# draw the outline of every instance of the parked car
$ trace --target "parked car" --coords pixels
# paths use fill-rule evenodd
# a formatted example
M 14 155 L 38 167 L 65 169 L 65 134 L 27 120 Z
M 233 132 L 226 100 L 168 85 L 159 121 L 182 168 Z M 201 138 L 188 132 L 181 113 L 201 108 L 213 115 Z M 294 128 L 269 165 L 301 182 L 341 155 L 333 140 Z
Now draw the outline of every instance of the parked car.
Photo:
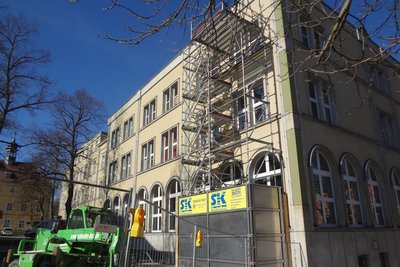
M 6 236 L 11 236 L 13 235 L 12 228 L 8 227 L 4 227 L 2 231 L 1 230 L 1 235 Z
M 52 229 L 52 228 L 55 222 L 59 224 L 58 229 L 65 229 L 66 225 L 66 221 L 65 220 L 57 219 L 47 219 L 49 220 L 45 220 L 31 227 L 27 230 L 26 231 L 24 235 L 27 237 L 34 238 L 36 235 L 37 229 L 41 228 L 44 229 Z

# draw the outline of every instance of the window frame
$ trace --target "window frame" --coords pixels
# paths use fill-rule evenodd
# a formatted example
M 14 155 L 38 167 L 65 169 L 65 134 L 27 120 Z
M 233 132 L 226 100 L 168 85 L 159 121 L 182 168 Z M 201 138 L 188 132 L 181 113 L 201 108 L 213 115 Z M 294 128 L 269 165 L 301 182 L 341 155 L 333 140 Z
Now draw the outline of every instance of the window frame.
M 123 127 L 123 139 L 124 141 L 133 135 L 133 129 L 134 131 L 133 122 L 134 122 L 133 120 L 134 116 L 131 116 L 129 119 L 124 122 Z
M 364 222 L 363 209 L 361 199 L 360 190 L 357 173 L 354 165 L 350 159 L 344 158 L 342 164 L 342 176 L 344 184 L 344 194 L 346 203 L 347 217 L 349 225 L 353 227 L 363 226 Z M 358 200 L 355 199 L 353 194 L 347 194 L 346 187 L 350 190 L 354 188 L 350 184 L 353 183 L 356 188 L 357 192 Z M 361 223 L 356 223 L 356 216 L 354 210 L 355 205 L 359 207 L 359 210 Z M 354 177 L 349 171 L 349 167 L 350 165 L 354 173 Z M 350 210 L 349 208 L 350 205 Z
M 393 167 L 391 173 L 391 180 L 397 203 L 398 214 L 400 215 L 400 169 L 396 167 Z
M 161 134 L 161 162 L 166 162 L 170 160 L 174 159 L 178 157 L 178 126 L 175 126 Z
M 113 184 L 113 183 L 117 182 L 118 167 L 118 163 L 116 159 L 109 164 L 109 170 L 108 175 L 109 173 L 109 180 L 108 178 L 109 184 Z
M 127 179 L 127 178 L 131 176 L 131 154 L 130 152 L 122 156 L 121 161 L 121 180 Z
M 176 225 L 177 221 L 175 218 L 178 208 L 178 199 L 181 195 L 181 187 L 179 182 L 177 179 L 173 179 L 170 183 L 168 189 L 167 197 L 168 199 L 168 211 L 170 212 L 168 215 L 168 232 L 176 232 Z M 171 204 L 174 203 L 174 211 Z M 173 190 L 174 188 L 174 192 L 172 192 Z
M 162 212 L 161 207 L 162 209 L 163 196 L 162 189 L 161 185 L 157 184 L 153 187 L 153 188 L 151 192 L 151 204 L 152 202 L 151 209 L 151 232 L 161 232 L 162 230 Z M 156 204 L 159 208 L 155 208 Z
M 143 171 L 150 169 L 155 166 L 154 157 L 155 153 L 155 149 L 154 144 L 155 144 L 155 140 L 154 138 L 141 145 L 141 169 Z
M 257 79 L 250 83 L 249 85 L 235 93 L 234 104 L 235 120 L 236 128 L 240 131 L 248 127 L 252 127 L 267 121 L 269 117 L 267 93 L 267 89 L 268 85 L 265 76 Z M 262 87 L 262 97 L 256 97 L 256 91 Z M 257 113 L 260 109 L 263 115 L 263 119 L 261 120 L 257 117 Z M 244 89 L 248 94 L 246 96 L 242 93 Z
M 330 124 L 334 125 L 336 124 L 336 120 L 334 104 L 334 96 L 332 91 L 328 91 L 322 80 L 318 79 L 310 79 L 307 84 L 308 89 L 310 113 L 312 117 Z
M 326 156 L 320 151 L 316 150 L 310 155 L 311 162 L 310 162 L 312 178 L 313 187 L 314 205 L 314 218 L 315 224 L 319 227 L 327 227 L 337 226 L 337 211 L 336 207 L 335 194 L 333 184 L 333 177 L 332 168 Z M 332 196 L 323 196 L 324 192 L 324 184 L 323 178 L 329 178 L 329 183 L 330 189 Z M 333 223 L 330 223 L 327 213 L 327 208 L 329 209 L 332 207 L 329 204 L 333 205 Z M 317 218 L 318 214 L 317 211 L 319 205 L 321 208 L 320 216 L 322 216 L 322 223 L 319 223 Z M 328 170 L 323 170 L 321 166 L 321 157 L 324 161 L 327 166 Z M 316 165 L 315 167 L 314 160 L 314 155 L 316 158 Z M 316 188 L 316 182 L 318 182 L 318 188 Z M 319 179 L 316 181 L 316 177 Z M 320 203 L 318 206 L 317 202 Z
M 13 203 L 8 202 L 6 205 L 6 211 L 12 211 L 13 207 Z
M 174 108 L 178 103 L 178 94 L 179 90 L 178 85 L 178 80 L 173 83 L 166 89 L 163 92 L 163 113 L 165 113 Z
M 156 98 L 154 98 L 145 105 L 143 109 L 143 127 L 146 126 L 155 120 L 157 116 L 156 115 L 156 111 L 157 107 L 156 102 Z
M 264 152 L 260 155 L 256 156 L 253 164 L 252 165 L 252 178 L 255 183 L 260 183 L 264 184 L 268 186 L 278 186 L 283 187 L 282 170 L 282 166 L 280 158 L 277 154 L 269 152 Z M 262 165 L 257 169 L 258 164 L 262 161 L 264 161 L 263 165 L 264 163 L 265 168 L 265 172 L 260 173 Z M 275 159 L 279 164 L 281 168 L 275 169 L 275 163 L 276 165 Z M 272 156 L 274 170 L 271 169 L 270 162 Z M 280 177 L 281 185 L 277 185 L 277 178 Z
M 371 216 L 372 222 L 375 227 L 384 227 L 386 222 L 386 220 L 384 212 L 381 189 L 379 183 L 380 176 L 379 178 L 378 173 L 372 166 L 369 162 L 366 167 L 366 176 L 368 192 L 368 197 L 370 205 L 371 211 Z M 382 215 L 382 222 L 379 222 L 379 219 L 377 209 L 381 209 Z M 375 180 L 371 177 L 371 172 L 374 173 Z M 379 199 L 379 202 L 376 202 L 376 199 Z M 377 196 L 376 197 L 375 193 L 378 192 Z M 371 192 L 371 188 L 372 186 L 372 190 Z M 377 191 L 374 190 L 376 189 Z

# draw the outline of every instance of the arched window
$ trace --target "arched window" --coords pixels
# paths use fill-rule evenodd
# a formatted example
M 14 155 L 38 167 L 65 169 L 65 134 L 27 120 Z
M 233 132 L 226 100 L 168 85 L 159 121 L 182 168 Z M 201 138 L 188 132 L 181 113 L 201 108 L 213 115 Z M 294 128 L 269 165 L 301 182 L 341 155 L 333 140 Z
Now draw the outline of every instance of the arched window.
M 314 188 L 315 198 L 314 210 L 315 214 L 315 221 L 317 225 L 336 225 L 336 215 L 334 194 L 333 190 L 332 181 L 332 175 L 330 167 L 325 157 L 318 151 L 314 151 L 311 161 Z
M 397 202 L 397 206 L 399 214 L 400 214 L 400 169 L 396 168 L 393 168 L 392 171 L 391 176 L 392 182 L 394 189 L 396 197 Z
M 110 199 L 106 199 L 106 201 L 104 203 L 103 207 L 109 210 L 111 210 L 111 203 Z
M 113 212 L 117 215 L 119 214 L 120 206 L 120 200 L 119 196 L 117 196 L 114 198 L 113 205 Z
M 147 200 L 148 198 L 147 190 L 143 188 L 141 188 L 138 192 L 136 202 L 138 206 L 139 206 L 145 211 L 144 220 L 145 231 L 147 230 L 146 227 L 147 209 L 147 203 L 144 201 L 142 200 Z
M 128 206 L 129 202 L 128 204 L 129 200 L 129 194 L 125 194 L 124 198 L 123 199 L 122 215 L 123 218 L 125 218 L 125 216 L 127 213 L 129 208 Z
M 228 161 L 230 162 L 225 162 L 221 164 L 220 169 L 220 178 L 222 182 L 226 185 L 234 185 L 243 175 L 242 169 L 242 165 L 240 162 L 236 161 Z
M 258 184 L 264 184 L 270 186 L 278 186 L 283 187 L 282 178 L 281 163 L 276 155 L 272 153 L 267 153 L 255 158 L 256 162 L 253 167 L 252 174 L 253 180 Z
M 175 217 L 177 209 L 177 199 L 180 195 L 181 194 L 179 181 L 175 180 L 172 180 L 168 188 L 168 209 L 171 214 L 168 214 L 168 230 L 171 231 L 175 231 L 176 229 L 176 222 Z
M 155 185 L 151 193 L 151 201 L 152 205 L 151 206 L 151 213 L 152 219 L 151 217 L 152 232 L 161 232 L 162 211 L 161 211 L 160 207 L 162 207 L 162 195 L 161 186 L 159 185 Z
M 383 209 L 380 190 L 378 182 L 378 177 L 376 172 L 369 163 L 366 169 L 366 174 L 368 182 L 368 194 L 371 207 L 371 209 L 373 224 L 377 226 L 383 226 L 385 222 L 384 221 Z
M 348 159 L 344 159 L 342 165 L 342 174 L 344 182 L 344 189 L 345 195 L 348 221 L 350 225 L 363 225 L 362 211 L 359 191 L 358 182 L 357 176 L 353 165 Z

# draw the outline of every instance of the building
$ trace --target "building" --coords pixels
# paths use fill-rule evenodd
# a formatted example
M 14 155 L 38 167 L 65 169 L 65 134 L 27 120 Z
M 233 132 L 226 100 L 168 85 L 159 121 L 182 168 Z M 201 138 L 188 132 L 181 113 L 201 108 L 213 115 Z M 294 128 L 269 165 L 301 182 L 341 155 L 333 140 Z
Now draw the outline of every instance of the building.
M 90 184 L 97 185 L 106 185 L 105 175 L 106 173 L 106 160 L 107 138 L 107 133 L 103 132 L 100 132 L 85 143 L 78 154 L 74 178 L 78 182 L 86 183 L 89 185 L 81 184 L 74 184 L 74 193 L 72 205 L 74 207 L 84 204 L 94 206 L 102 206 L 106 197 L 107 192 L 103 189 L 89 186 Z M 66 219 L 65 203 L 67 198 L 68 183 L 61 183 L 60 204 L 60 215 Z
M 1 227 L 11 227 L 14 235 L 21 235 L 27 230 L 29 226 L 37 223 L 44 219 L 49 218 L 50 214 L 53 185 L 47 178 L 41 178 L 33 164 L 29 162 L 17 162 L 17 155 L 18 145 L 13 141 L 7 145 L 5 159 L 0 161 L 0 223 Z
M 356 70 L 329 71 L 344 65 L 343 58 L 335 53 L 321 65 L 312 54 L 320 51 L 325 38 L 329 35 L 333 20 L 326 20 L 316 26 L 303 22 L 318 19 L 329 6 L 319 5 L 307 13 L 291 12 L 287 6 L 271 5 L 270 1 L 254 0 L 231 7 L 221 6 L 212 18 L 212 23 L 203 20 L 193 27 L 191 43 L 130 99 L 108 120 L 109 135 L 107 151 L 107 183 L 113 187 L 133 190 L 139 198 L 148 201 L 139 203 L 146 209 L 146 239 L 158 250 L 173 254 L 175 246 L 177 199 L 180 195 L 191 195 L 247 183 L 281 187 L 285 219 L 281 233 L 284 238 L 281 266 L 398 266 L 400 261 L 397 249 L 400 245 L 400 133 L 399 128 L 400 96 L 396 86 L 400 79 L 393 70 L 399 67 L 398 61 L 388 56 L 382 62 L 366 63 Z M 340 46 L 347 55 L 363 57 L 365 45 L 369 47 L 367 54 L 379 49 L 373 42 L 358 37 L 356 28 L 347 23 L 340 35 Z M 109 190 L 104 204 L 123 217 L 128 203 L 128 195 Z M 160 206 L 171 213 L 163 212 L 155 206 Z

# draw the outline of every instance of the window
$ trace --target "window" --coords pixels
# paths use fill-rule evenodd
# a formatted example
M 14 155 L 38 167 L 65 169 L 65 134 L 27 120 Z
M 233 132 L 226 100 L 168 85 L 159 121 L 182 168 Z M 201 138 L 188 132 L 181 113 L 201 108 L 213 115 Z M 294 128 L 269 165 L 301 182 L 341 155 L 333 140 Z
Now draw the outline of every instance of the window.
M 382 92 L 389 95 L 390 91 L 388 83 L 388 78 L 387 78 L 385 73 L 383 70 L 376 67 L 373 67 L 372 70 L 372 77 L 373 84 L 375 88 L 376 89 L 381 92 Z
M 327 89 L 323 88 L 320 81 L 309 81 L 308 84 L 309 92 L 309 96 L 311 111 L 312 116 L 320 120 L 322 120 L 332 124 L 334 123 L 333 100 L 332 92 L 328 92 Z
M 364 254 L 365 255 L 359 255 L 358 258 L 358 267 L 370 267 L 369 264 L 369 262 L 368 255 Z
M 130 176 L 131 172 L 131 154 L 129 153 L 122 157 L 121 162 L 121 179 L 125 179 Z
M 7 203 L 6 208 L 7 211 L 12 211 L 12 207 L 14 205 L 11 203 Z
M 234 185 L 242 176 L 242 165 L 240 162 L 236 161 L 228 161 L 230 162 L 223 163 L 220 167 L 220 172 L 219 176 L 221 181 L 226 185 Z
M 68 224 L 67 228 L 70 229 L 77 229 L 84 228 L 84 221 L 83 212 L 80 210 L 76 210 L 72 211 L 72 216 L 71 214 L 69 221 L 68 219 Z
M 368 190 L 368 194 L 371 207 L 371 209 L 373 224 L 377 226 L 382 226 L 384 225 L 384 221 L 383 208 L 380 195 L 380 191 L 378 181 L 378 177 L 376 174 L 375 170 L 370 166 L 368 166 L 367 169 Z
M 320 31 L 314 29 L 313 33 L 314 41 L 314 48 L 319 49 L 323 48 L 324 42 L 323 33 Z
M 109 210 L 111 210 L 111 203 L 110 199 L 107 199 L 104 203 L 103 207 Z
M 170 184 L 168 194 L 168 209 L 170 213 L 169 215 L 168 213 L 168 227 L 169 231 L 175 231 L 176 229 L 176 219 L 175 217 L 177 209 L 177 198 L 181 195 L 180 190 L 180 186 L 179 181 L 175 180 L 173 180 Z
M 142 159 L 141 161 L 142 171 L 146 170 L 154 166 L 154 140 L 152 140 L 147 143 L 143 145 L 142 146 Z
M 161 157 L 163 163 L 164 162 L 177 157 L 177 127 L 175 127 L 162 134 L 162 153 Z
M 13 193 L 15 192 L 15 187 L 10 187 L 10 192 Z
M 127 213 L 129 208 L 128 206 L 129 202 L 128 204 L 129 200 L 129 195 L 127 194 L 125 194 L 123 199 L 122 216 L 124 219 Z
M 346 204 L 348 221 L 350 225 L 361 225 L 363 224 L 361 204 L 357 178 L 356 173 L 352 164 L 348 160 L 344 160 L 342 168 L 344 183 L 344 190 L 346 200 Z
M 257 81 L 252 84 L 247 97 L 243 97 L 243 92 L 239 92 L 235 100 L 235 106 L 236 120 L 237 128 L 240 130 L 244 129 L 246 126 L 250 127 L 266 120 L 267 118 L 267 104 L 265 91 L 264 80 L 262 79 Z
M 173 84 L 163 92 L 163 112 L 166 112 L 174 107 L 178 102 L 178 82 L 176 82 Z
M 26 203 L 22 203 L 21 205 L 21 209 L 19 210 L 23 211 L 26 211 L 27 207 Z
M 133 135 L 133 117 L 129 118 L 126 122 L 125 120 L 124 126 L 123 139 L 125 140 L 131 136 Z
M 397 147 L 398 146 L 397 135 L 396 131 L 395 122 L 392 116 L 387 113 L 383 112 L 385 111 L 378 110 L 379 119 L 379 123 L 381 134 L 382 141 L 385 145 Z
M 335 202 L 333 189 L 332 182 L 332 176 L 329 164 L 323 155 L 319 152 L 315 151 L 312 156 L 311 162 L 312 168 L 313 179 L 315 199 L 314 209 L 315 213 L 315 221 L 317 225 L 336 225 Z
M 253 174 L 253 180 L 258 184 L 264 184 L 270 186 L 278 186 L 282 187 L 282 179 L 281 164 L 277 156 L 271 153 L 266 153 L 256 158 L 256 163 L 254 164 L 253 171 L 252 176 Z
M 101 169 L 104 168 L 106 159 L 106 156 L 104 152 L 101 156 L 101 160 L 100 167 Z
M 19 220 L 18 224 L 18 228 L 23 229 L 25 225 L 25 221 L 23 220 Z
M 112 208 L 113 214 L 114 212 L 115 222 L 117 222 L 118 224 L 119 220 L 120 204 L 121 204 L 120 201 L 120 197 L 118 196 L 117 195 L 114 199 Z
M 144 107 L 143 118 L 143 126 L 145 126 L 155 120 L 156 116 L 156 100 L 154 99 Z
M 11 224 L 9 219 L 5 219 L 4 222 L 4 226 L 2 227 L 10 227 L 10 223 Z
M 38 212 L 41 212 L 41 209 L 39 204 L 36 205 L 36 210 L 34 211 Z
M 157 185 L 153 188 L 151 196 L 152 207 L 151 209 L 152 221 L 152 228 L 151 228 L 153 232 L 161 232 L 161 225 L 162 215 L 160 207 L 162 207 L 162 197 L 161 186 Z
M 387 267 L 391 266 L 389 264 L 389 256 L 387 252 L 379 252 L 379 260 L 380 262 L 379 267 Z
M 110 163 L 109 168 L 109 183 L 111 184 L 115 182 L 116 182 L 117 178 L 117 161 L 112 161 L 114 162 Z
M 119 127 L 117 128 L 113 131 L 112 130 L 111 139 L 111 148 L 115 148 L 120 142 L 120 129 Z
M 138 205 L 145 211 L 144 216 L 144 221 L 143 225 L 145 226 L 146 225 L 147 211 L 147 204 L 144 200 L 148 200 L 147 191 L 143 188 L 139 190 L 137 194 L 138 201 Z M 145 230 L 146 232 L 146 227 Z
M 312 47 L 311 46 L 310 34 L 309 29 L 307 26 L 303 25 L 300 26 L 301 39 L 302 43 L 308 48 Z
M 392 182 L 394 189 L 397 202 L 397 206 L 399 214 L 400 214 L 400 171 L 398 168 L 394 168 L 392 171 L 391 178 L 392 178 Z

